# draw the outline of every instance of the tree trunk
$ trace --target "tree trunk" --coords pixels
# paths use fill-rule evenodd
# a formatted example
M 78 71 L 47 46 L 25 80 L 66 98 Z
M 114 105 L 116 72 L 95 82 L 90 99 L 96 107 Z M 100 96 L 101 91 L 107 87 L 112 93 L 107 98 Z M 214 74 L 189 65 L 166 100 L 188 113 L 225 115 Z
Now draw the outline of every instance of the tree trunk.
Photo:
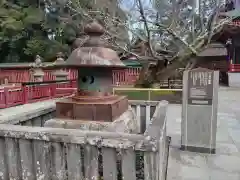
M 144 87 L 148 88 L 152 87 L 153 84 L 156 83 L 156 82 L 158 78 L 157 74 L 161 71 L 166 68 L 167 62 L 165 61 L 157 61 L 156 65 L 152 64 L 149 63 L 144 65 L 140 73 L 139 78 L 136 83 L 136 87 Z
M 163 80 L 167 80 L 172 77 L 177 75 L 176 74 L 178 69 L 180 68 L 184 68 L 191 69 L 195 67 L 198 62 L 198 58 L 196 58 L 196 54 L 195 54 L 187 49 L 181 51 L 183 52 L 179 52 L 179 55 L 174 58 L 167 66 L 168 67 L 162 66 L 160 66 L 160 61 L 158 61 L 154 71 L 153 69 L 153 71 L 148 67 L 149 68 L 143 70 L 144 72 L 143 74 L 139 76 L 139 78 L 138 82 L 142 83 L 138 83 L 138 87 L 140 86 L 145 87 L 143 86 L 147 81 L 148 83 L 148 87 L 152 87 L 153 83 L 158 83 Z M 196 51 L 197 52 L 201 52 L 204 47 L 206 46 L 207 40 L 207 39 L 202 38 L 193 43 L 192 46 Z
M 150 63 L 143 63 L 143 66 L 140 72 L 138 80 L 136 82 L 135 87 L 140 87 L 138 88 L 143 87 L 148 88 L 151 83 L 150 80 L 152 78 L 148 76 L 151 74 L 150 71 Z

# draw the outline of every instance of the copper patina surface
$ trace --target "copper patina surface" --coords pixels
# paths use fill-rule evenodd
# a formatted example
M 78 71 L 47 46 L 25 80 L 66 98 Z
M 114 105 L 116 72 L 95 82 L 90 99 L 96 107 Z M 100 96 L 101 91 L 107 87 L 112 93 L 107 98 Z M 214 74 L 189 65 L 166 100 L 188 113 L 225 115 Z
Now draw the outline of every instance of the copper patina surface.
M 128 99 L 124 96 L 113 95 L 112 92 L 105 92 L 89 90 L 84 90 L 78 87 L 78 91 L 75 96 L 61 101 L 56 103 L 57 118 L 66 119 L 78 120 L 95 121 L 102 121 L 111 122 L 123 114 L 128 108 Z M 90 37 L 83 43 L 83 47 L 79 47 L 73 51 L 65 63 L 66 66 L 70 66 L 76 68 L 92 67 L 97 68 L 105 68 L 105 71 L 111 71 L 115 68 L 121 69 L 126 67 L 121 61 L 117 54 L 114 50 L 110 49 L 108 43 L 105 43 L 101 36 L 104 32 L 104 28 L 99 24 L 94 22 L 87 25 L 84 30 L 86 34 Z M 89 71 L 89 76 L 91 73 Z

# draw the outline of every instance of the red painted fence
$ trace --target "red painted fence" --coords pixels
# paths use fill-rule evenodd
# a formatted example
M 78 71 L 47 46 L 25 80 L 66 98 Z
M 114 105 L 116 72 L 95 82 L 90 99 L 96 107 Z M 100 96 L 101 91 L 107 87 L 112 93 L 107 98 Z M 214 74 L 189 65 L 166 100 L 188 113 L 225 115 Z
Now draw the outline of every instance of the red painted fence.
M 141 68 L 127 68 L 129 69 L 121 70 L 114 70 L 112 75 L 113 79 L 113 84 L 116 85 L 133 85 L 138 78 Z M 0 72 L 0 77 L 5 78 L 7 78 L 9 83 L 17 83 L 30 82 L 31 78 L 31 72 L 30 74 L 29 70 L 23 69 L 18 70 L 8 69 L 1 69 Z M 54 70 L 48 69 L 44 69 L 44 74 L 43 81 L 55 81 Z M 69 74 L 67 80 L 76 80 L 78 75 L 78 74 L 77 70 L 73 69 L 65 69 L 68 73 Z
M 17 70 L 13 69 L 0 69 L 0 77 L 4 77 L 7 78 L 10 83 L 17 83 L 30 82 L 32 74 L 31 73 L 28 69 L 21 69 Z M 44 69 L 44 74 L 43 81 L 54 81 L 55 79 L 54 70 L 48 69 Z M 74 80 L 77 78 L 77 74 L 78 74 L 76 69 L 66 69 L 64 70 L 68 72 L 68 75 L 67 80 Z
M 19 86 L 12 86 L 4 87 L 0 88 L 0 108 L 6 108 L 18 105 L 29 103 L 33 103 L 33 102 L 45 100 L 54 98 L 58 97 L 62 97 L 66 96 L 71 95 L 76 92 L 76 81 L 71 81 L 67 82 L 60 83 L 44 84 L 33 85 Z
M 8 82 L 10 83 L 12 82 L 20 84 L 15 86 L 0 87 L 0 108 L 6 108 L 18 105 L 49 99 L 59 97 L 67 96 L 72 94 L 76 91 L 77 85 L 76 81 L 77 77 L 77 71 L 69 69 L 69 77 L 68 75 L 69 82 L 58 83 L 44 84 L 32 85 L 21 86 L 21 82 L 28 82 L 30 77 L 28 70 L 1 70 L 0 75 L 3 77 L 8 77 Z M 140 68 L 130 68 L 125 70 L 114 70 L 112 76 L 113 80 L 113 84 L 118 86 L 123 85 L 133 85 L 138 78 L 140 72 Z M 55 79 L 51 70 L 45 70 L 44 81 L 51 81 Z
M 229 72 L 240 72 L 240 64 L 230 64 L 229 67 Z
M 112 75 L 113 85 L 121 86 L 122 85 L 134 85 L 139 76 L 141 68 L 127 68 L 129 69 L 121 70 L 114 70 Z

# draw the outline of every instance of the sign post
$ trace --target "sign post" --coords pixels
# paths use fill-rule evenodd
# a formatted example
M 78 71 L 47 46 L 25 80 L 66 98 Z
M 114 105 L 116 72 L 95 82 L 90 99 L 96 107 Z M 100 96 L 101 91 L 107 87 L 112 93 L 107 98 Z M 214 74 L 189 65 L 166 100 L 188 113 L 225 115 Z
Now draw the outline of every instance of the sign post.
M 198 69 L 189 70 L 184 72 L 183 81 L 183 101 L 182 106 L 181 141 L 181 149 L 191 151 L 206 153 L 215 153 L 216 147 L 216 141 L 217 119 L 218 99 L 219 77 L 219 73 L 220 72 L 202 68 L 196 68 Z

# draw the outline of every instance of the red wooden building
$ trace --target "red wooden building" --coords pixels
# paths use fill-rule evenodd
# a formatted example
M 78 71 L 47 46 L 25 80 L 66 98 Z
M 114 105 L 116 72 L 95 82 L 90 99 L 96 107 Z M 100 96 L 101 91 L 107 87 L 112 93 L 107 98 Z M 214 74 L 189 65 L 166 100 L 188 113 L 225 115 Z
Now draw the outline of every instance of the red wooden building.
M 220 83 L 223 84 L 228 85 L 228 78 L 229 62 L 227 59 L 227 55 L 228 55 L 226 47 L 223 44 L 215 42 L 212 42 L 201 52 L 197 55 L 197 59 L 196 63 L 194 67 L 201 67 L 210 69 L 215 70 L 219 70 L 220 72 Z
M 232 87 L 240 87 L 240 8 L 238 8 L 233 10 L 222 14 L 224 16 L 225 16 L 229 17 L 233 19 L 231 23 L 226 24 L 221 32 L 217 34 L 213 37 L 216 41 L 220 42 L 225 45 L 225 47 L 227 50 L 227 56 L 225 62 L 228 68 L 227 73 L 228 74 L 222 74 L 227 77 L 228 83 L 228 85 Z M 222 65 L 223 67 L 223 62 Z

